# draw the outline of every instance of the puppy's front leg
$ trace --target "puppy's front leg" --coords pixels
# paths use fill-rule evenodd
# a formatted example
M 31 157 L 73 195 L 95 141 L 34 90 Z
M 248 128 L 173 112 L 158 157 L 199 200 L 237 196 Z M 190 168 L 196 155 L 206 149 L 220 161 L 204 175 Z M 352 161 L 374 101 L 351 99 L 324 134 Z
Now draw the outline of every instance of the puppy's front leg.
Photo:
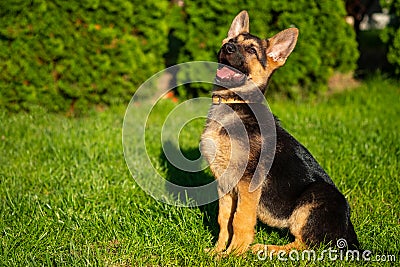
M 218 240 L 214 249 L 213 252 L 220 253 L 225 250 L 226 247 L 232 236 L 232 225 L 233 215 L 236 208 L 236 196 L 231 193 L 224 194 L 219 192 L 220 195 L 219 202 L 218 223 L 220 228 Z
M 233 227 L 233 236 L 230 244 L 228 248 L 225 253 L 241 254 L 247 251 L 254 238 L 255 227 L 257 218 L 257 209 L 259 201 L 261 194 L 261 187 L 252 192 L 249 192 L 249 182 L 240 180 L 237 186 L 237 190 L 238 196 L 236 212 L 235 212 L 232 225 Z

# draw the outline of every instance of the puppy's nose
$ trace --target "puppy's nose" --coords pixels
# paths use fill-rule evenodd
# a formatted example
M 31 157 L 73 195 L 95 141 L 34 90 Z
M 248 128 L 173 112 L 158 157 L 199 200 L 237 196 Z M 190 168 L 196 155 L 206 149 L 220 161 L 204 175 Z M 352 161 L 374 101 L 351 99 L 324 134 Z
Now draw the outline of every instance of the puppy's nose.
M 226 53 L 231 54 L 235 52 L 236 52 L 236 46 L 234 44 L 230 43 L 226 43 L 224 46 L 224 48 L 226 52 Z

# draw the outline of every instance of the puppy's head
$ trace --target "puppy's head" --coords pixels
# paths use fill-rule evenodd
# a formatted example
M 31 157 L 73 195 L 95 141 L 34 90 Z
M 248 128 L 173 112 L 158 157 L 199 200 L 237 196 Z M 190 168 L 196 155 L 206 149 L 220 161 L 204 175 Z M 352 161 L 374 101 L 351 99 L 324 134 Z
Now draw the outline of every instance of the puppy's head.
M 249 33 L 249 17 L 247 11 L 242 11 L 234 19 L 228 32 L 228 36 L 223 41 L 222 46 L 218 54 L 218 62 L 223 64 L 218 68 L 216 78 L 217 82 L 225 87 L 231 88 L 242 86 L 250 82 L 256 84 L 263 92 L 266 88 L 269 78 L 275 70 L 283 65 L 290 54 L 293 50 L 297 42 L 298 32 L 298 28 L 290 28 L 280 32 L 274 36 L 268 39 L 261 39 Z

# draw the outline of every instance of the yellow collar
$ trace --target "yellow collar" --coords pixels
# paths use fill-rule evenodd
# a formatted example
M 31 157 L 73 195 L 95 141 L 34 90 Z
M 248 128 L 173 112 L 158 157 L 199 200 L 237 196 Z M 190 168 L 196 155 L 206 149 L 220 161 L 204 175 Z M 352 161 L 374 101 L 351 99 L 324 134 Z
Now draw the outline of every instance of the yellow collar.
M 231 97 L 229 98 L 224 98 L 220 96 L 214 95 L 212 97 L 212 103 L 218 105 L 222 103 L 228 104 L 239 103 L 243 104 L 244 103 L 250 103 L 250 101 L 237 99 Z

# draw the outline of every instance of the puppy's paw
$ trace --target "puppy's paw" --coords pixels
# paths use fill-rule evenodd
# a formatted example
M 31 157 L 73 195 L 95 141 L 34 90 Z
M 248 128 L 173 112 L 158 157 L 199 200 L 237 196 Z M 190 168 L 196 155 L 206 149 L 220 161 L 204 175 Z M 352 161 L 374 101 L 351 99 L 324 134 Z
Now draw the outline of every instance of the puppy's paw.
M 224 249 L 225 251 L 226 246 L 218 245 L 218 243 L 215 247 L 211 248 L 206 248 L 205 247 L 204 252 L 212 256 L 217 256 L 219 257 L 224 254 Z
M 245 242 L 239 242 L 241 243 L 236 242 L 232 242 L 224 253 L 225 254 L 241 255 L 248 251 L 249 247 L 249 243 Z

